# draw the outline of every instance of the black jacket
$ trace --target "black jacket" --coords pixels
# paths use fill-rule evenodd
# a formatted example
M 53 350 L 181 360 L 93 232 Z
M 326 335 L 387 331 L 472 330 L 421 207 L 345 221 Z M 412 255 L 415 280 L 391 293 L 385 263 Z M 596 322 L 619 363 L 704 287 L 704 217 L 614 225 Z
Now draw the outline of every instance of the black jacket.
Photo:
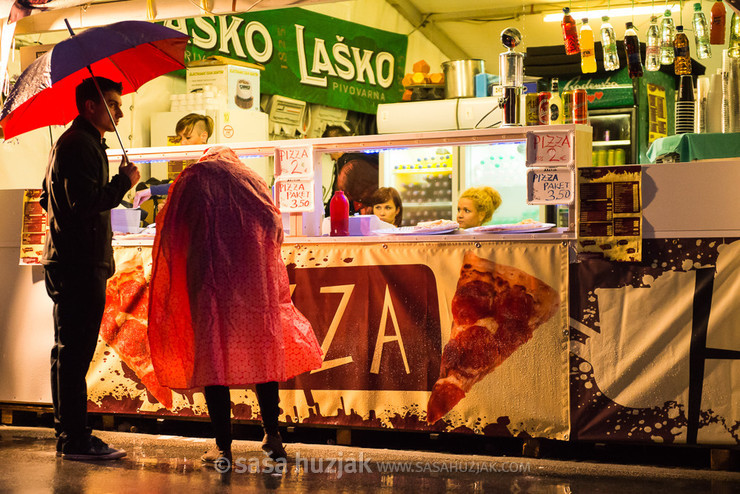
M 109 169 L 105 141 L 95 127 L 85 119 L 78 116 L 67 131 L 59 138 L 52 150 L 43 185 L 41 205 L 48 213 L 49 231 L 47 235 L 42 264 L 69 267 L 107 267 L 110 277 L 114 270 L 110 209 L 116 207 L 131 186 L 129 177 L 117 173 L 109 182 Z

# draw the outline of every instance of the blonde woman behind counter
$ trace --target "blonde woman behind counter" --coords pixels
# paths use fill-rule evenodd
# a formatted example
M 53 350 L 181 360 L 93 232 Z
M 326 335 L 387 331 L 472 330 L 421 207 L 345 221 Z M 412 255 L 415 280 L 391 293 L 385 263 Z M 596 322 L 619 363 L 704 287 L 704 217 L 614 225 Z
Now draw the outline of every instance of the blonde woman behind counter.
M 457 215 L 457 221 L 462 229 L 470 228 L 480 226 L 491 220 L 493 214 L 502 203 L 502 199 L 497 190 L 487 186 L 473 187 L 465 190 L 458 200 Z

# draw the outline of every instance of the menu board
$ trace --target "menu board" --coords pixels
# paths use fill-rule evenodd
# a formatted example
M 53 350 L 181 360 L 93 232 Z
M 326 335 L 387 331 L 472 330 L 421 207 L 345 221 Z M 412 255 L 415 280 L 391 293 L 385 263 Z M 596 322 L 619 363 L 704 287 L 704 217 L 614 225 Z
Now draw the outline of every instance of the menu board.
M 577 170 L 579 193 L 577 216 L 578 248 L 580 252 L 598 252 L 603 254 L 606 259 L 616 261 L 641 261 L 642 229 L 641 166 L 620 166 L 615 167 L 580 168 Z
M 313 149 L 311 145 L 305 146 L 293 146 L 277 148 L 275 152 L 275 187 L 274 194 L 277 205 L 281 213 L 297 213 L 313 211 L 315 202 L 313 172 L 314 167 L 313 158 Z
M 275 194 L 279 210 L 284 213 L 312 211 L 314 206 L 314 181 L 311 179 L 284 179 L 275 183 Z
M 23 198 L 23 211 L 22 228 L 19 265 L 37 265 L 41 263 L 45 241 L 47 218 L 46 211 L 42 208 L 40 203 L 41 189 L 26 189 Z
M 574 137 L 572 131 L 531 131 L 527 133 L 527 144 L 526 165 L 532 167 L 574 167 Z
M 555 205 L 562 204 L 571 204 L 574 200 L 573 187 L 574 189 L 574 173 L 573 169 L 567 168 L 532 168 L 527 171 L 527 204 Z

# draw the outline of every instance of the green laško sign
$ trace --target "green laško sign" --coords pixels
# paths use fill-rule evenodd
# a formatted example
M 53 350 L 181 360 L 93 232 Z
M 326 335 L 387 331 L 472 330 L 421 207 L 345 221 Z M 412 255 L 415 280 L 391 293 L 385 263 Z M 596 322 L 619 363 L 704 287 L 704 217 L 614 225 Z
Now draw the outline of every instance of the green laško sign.
M 297 8 L 288 8 L 268 11 L 231 15 L 169 20 L 162 24 L 191 36 L 191 41 L 186 52 L 186 61 L 193 61 L 215 55 L 265 65 L 260 81 L 261 93 L 276 94 L 313 103 L 368 113 L 376 113 L 378 103 L 400 102 L 403 91 L 402 83 L 408 40 L 406 36 L 364 26 Z

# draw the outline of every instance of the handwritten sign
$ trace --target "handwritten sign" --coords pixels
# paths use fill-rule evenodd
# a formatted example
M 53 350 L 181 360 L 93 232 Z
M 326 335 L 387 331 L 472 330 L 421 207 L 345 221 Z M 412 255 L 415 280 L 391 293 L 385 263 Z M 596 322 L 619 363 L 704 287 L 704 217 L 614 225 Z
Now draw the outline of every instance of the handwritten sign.
M 567 168 L 532 168 L 527 171 L 527 204 L 542 204 L 546 205 L 567 204 L 573 203 L 574 199 L 574 173 L 573 169 Z
M 574 167 L 573 138 L 573 133 L 566 131 L 557 132 L 537 131 L 537 132 L 527 132 L 527 150 L 526 165 L 533 167 Z
M 311 145 L 306 146 L 294 146 L 277 148 L 275 151 L 275 176 L 308 176 L 313 174 L 313 150 Z
M 277 198 L 278 206 L 281 213 L 288 213 L 309 212 L 314 210 L 314 181 L 311 179 L 290 179 L 276 179 L 275 187 L 276 189 L 275 194 Z

